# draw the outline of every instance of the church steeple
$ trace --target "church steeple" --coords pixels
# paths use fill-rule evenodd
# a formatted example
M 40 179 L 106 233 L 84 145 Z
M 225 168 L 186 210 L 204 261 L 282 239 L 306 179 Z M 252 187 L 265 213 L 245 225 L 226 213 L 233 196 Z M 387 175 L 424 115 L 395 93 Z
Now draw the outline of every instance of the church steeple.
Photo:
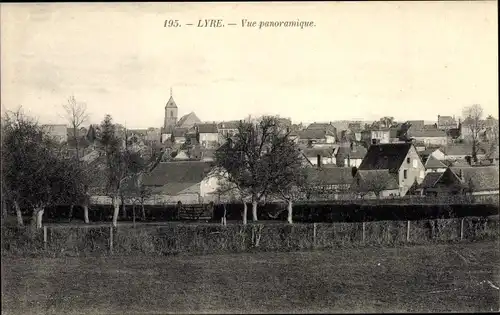
M 165 133 L 172 131 L 177 123 L 178 115 L 178 108 L 173 98 L 172 88 L 170 88 L 170 97 L 165 107 L 165 112 L 163 129 Z
M 177 106 L 173 98 L 172 88 L 170 88 L 170 97 L 168 102 L 167 103 L 165 108 L 177 108 Z

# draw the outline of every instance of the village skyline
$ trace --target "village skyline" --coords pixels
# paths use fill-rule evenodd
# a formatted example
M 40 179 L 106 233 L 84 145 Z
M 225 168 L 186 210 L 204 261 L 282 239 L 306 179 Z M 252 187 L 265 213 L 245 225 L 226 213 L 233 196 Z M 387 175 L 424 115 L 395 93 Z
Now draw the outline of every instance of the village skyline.
M 376 120 L 383 116 L 391 116 L 400 121 L 418 119 L 434 122 L 439 114 L 459 117 L 463 107 L 480 103 L 486 115 L 498 116 L 498 44 L 496 2 L 474 2 L 306 3 L 275 3 L 139 4 L 10 4 L 2 5 L 2 107 L 13 111 L 20 106 L 44 123 L 61 123 L 60 109 L 70 95 L 87 104 L 91 123 L 99 123 L 108 112 L 116 121 L 137 129 L 162 125 L 164 107 L 171 87 L 181 115 L 194 111 L 202 121 L 225 121 L 241 119 L 249 115 L 277 114 L 297 122 L 349 120 Z M 220 17 L 239 24 L 240 20 L 289 20 L 314 21 L 314 27 L 252 29 L 239 26 L 216 29 L 183 27 L 177 28 L 164 27 L 166 20 L 177 20 L 183 23 L 196 23 L 199 18 Z

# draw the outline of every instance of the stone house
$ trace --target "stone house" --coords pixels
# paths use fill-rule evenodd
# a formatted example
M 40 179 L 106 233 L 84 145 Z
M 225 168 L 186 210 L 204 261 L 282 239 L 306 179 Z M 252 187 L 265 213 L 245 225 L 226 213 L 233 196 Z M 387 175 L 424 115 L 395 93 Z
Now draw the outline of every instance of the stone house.
M 420 184 L 423 180 L 425 176 L 425 168 L 413 144 L 409 143 L 390 143 L 384 144 L 371 145 L 359 167 L 356 182 L 360 188 L 369 189 L 370 184 L 379 190 L 381 184 L 388 186 L 382 191 L 387 191 L 388 194 L 395 194 L 403 197 L 414 183 Z M 381 176 L 379 180 L 375 180 L 376 176 Z M 394 187 L 394 178 L 398 187 Z M 365 172 L 367 171 L 377 171 L 375 172 Z

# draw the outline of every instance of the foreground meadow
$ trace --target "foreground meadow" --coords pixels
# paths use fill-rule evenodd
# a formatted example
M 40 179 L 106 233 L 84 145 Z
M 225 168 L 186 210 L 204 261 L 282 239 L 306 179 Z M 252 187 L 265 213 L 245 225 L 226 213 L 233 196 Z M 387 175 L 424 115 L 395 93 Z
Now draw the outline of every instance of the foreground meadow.
M 483 242 L 391 248 L 357 248 L 320 251 L 277 253 L 248 253 L 200 256 L 184 255 L 157 257 L 142 257 L 120 256 L 111 257 L 23 258 L 2 258 L 2 314 L 134 314 L 185 313 L 244 313 L 363 312 L 478 312 L 499 310 L 498 241 Z

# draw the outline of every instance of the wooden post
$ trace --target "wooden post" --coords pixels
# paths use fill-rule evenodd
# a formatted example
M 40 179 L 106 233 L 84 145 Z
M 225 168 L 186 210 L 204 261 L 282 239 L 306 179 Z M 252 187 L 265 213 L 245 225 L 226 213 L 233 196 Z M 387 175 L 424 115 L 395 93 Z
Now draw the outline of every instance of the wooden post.
M 316 223 L 313 223 L 313 247 L 316 247 L 316 239 L 317 227 Z
M 461 219 L 460 235 L 460 239 L 463 240 L 464 226 L 464 218 Z
M 406 239 L 408 243 L 410 239 L 410 222 L 408 219 L 407 224 L 407 235 Z
M 113 251 L 113 226 L 110 226 L 110 239 L 109 244 L 110 252 L 112 255 Z
M 47 226 L 44 226 L 43 229 L 43 235 L 44 247 L 45 251 L 47 248 Z
M 364 244 L 365 241 L 365 222 L 362 222 L 362 240 Z

